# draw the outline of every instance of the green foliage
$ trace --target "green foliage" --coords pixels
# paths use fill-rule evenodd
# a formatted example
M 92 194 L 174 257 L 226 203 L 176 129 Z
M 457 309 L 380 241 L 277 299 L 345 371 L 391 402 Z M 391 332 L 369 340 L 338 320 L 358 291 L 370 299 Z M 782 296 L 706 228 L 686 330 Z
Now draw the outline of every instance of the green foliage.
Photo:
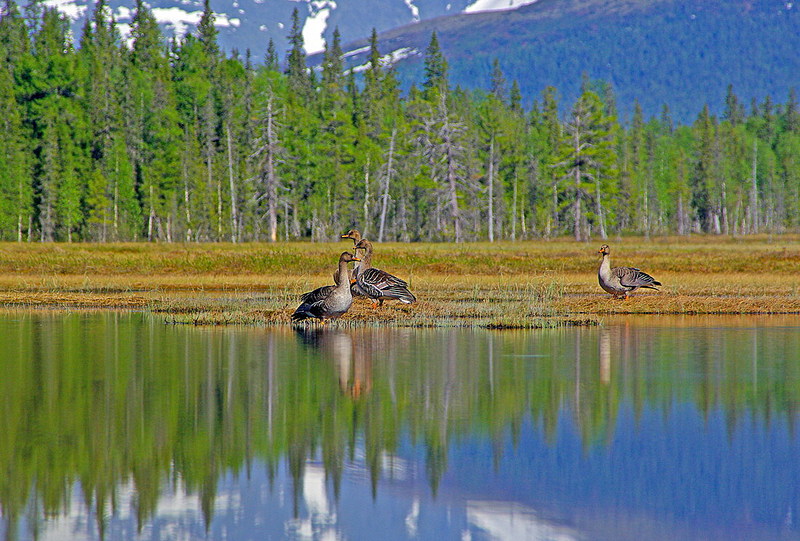
M 384 62 L 375 32 L 370 42 L 369 62 L 359 74 L 344 70 L 338 31 L 326 48 L 320 74 L 307 70 L 298 15 L 288 37 L 291 47 L 282 74 L 273 43 L 263 68 L 219 50 L 213 13 L 207 1 L 197 33 L 167 46 L 147 5 L 137 1 L 130 50 L 122 42 L 106 2 L 98 2 L 76 50 L 71 42 L 65 17 L 32 3 L 23 18 L 12 0 L 7 0 L 0 21 L 0 55 L 7 60 L 0 73 L 0 104 L 6 113 L 0 121 L 0 237 L 4 240 L 176 241 L 331 240 L 353 226 L 385 240 L 520 239 L 572 234 L 579 238 L 617 234 L 658 234 L 783 232 L 800 226 L 799 111 L 794 91 L 783 105 L 768 97 L 746 110 L 731 86 L 724 101 L 725 114 L 717 119 L 707 106 L 692 126 L 675 126 L 667 105 L 658 119 L 646 117 L 640 104 L 619 103 L 611 84 L 583 76 L 581 93 L 562 119 L 559 90 L 549 85 L 529 108 L 524 103 L 516 77 L 510 85 L 500 60 L 486 61 L 486 93 L 449 86 L 449 67 L 436 34 L 431 35 L 424 61 L 424 79 L 403 97 L 395 71 Z M 619 126 L 617 110 L 634 109 L 631 125 Z

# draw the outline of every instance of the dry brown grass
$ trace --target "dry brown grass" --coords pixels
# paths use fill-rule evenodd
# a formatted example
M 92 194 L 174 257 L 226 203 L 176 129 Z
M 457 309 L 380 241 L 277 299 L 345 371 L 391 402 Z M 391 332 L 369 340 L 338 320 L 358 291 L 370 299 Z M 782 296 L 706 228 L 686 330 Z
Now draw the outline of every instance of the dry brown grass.
M 598 242 L 578 243 L 568 241 L 459 244 L 383 244 L 376 247 L 375 264 L 408 280 L 420 301 L 411 307 L 391 302 L 375 311 L 365 302 L 357 302 L 344 319 L 350 324 L 525 326 L 587 320 L 612 314 L 759 314 L 800 313 L 800 236 L 737 239 L 709 237 L 610 240 L 613 264 L 638 266 L 665 284 L 661 292 L 639 291 L 626 301 L 615 300 L 600 290 L 596 275 Z M 177 322 L 218 323 L 286 323 L 301 292 L 329 283 L 338 253 L 352 246 L 343 242 L 324 244 L 167 245 L 139 244 L 102 245 L 0 244 L 0 302 L 4 305 L 149 308 Z

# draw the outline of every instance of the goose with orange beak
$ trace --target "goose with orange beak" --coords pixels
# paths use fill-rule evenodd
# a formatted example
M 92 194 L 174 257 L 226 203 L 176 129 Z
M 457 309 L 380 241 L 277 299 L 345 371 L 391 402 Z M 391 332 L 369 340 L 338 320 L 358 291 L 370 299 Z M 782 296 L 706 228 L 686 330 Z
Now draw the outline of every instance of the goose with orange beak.
M 628 294 L 639 288 L 646 288 L 658 290 L 657 286 L 661 286 L 662 284 L 646 273 L 637 268 L 629 267 L 611 267 L 609 255 L 610 249 L 608 245 L 604 243 L 598 251 L 603 256 L 598 271 L 598 278 L 601 288 L 616 298 L 626 299 Z

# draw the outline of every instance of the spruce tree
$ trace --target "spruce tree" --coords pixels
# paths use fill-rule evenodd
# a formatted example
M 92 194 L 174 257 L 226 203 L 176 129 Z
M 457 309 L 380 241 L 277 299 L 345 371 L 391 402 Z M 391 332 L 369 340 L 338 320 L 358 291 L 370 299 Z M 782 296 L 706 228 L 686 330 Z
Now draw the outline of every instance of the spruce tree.
M 4 112 L 0 117 L 0 239 L 23 241 L 23 230 L 28 225 L 32 210 L 33 197 L 32 188 L 33 181 L 30 170 L 30 158 L 25 147 L 26 142 L 22 126 L 23 117 L 14 95 L 13 79 L 9 70 L 0 69 L 0 110 Z
M 215 25 L 215 16 L 210 4 L 210 0 L 204 0 L 204 9 L 198 27 L 198 36 L 200 41 L 203 45 L 204 49 L 209 61 L 214 62 L 218 59 L 220 52 L 219 46 L 217 41 L 218 31 Z
M 498 100 L 502 102 L 506 100 L 506 79 L 500 67 L 499 61 L 496 57 L 492 63 L 492 69 L 490 85 L 490 94 Z
M 267 50 L 264 61 L 265 68 L 270 71 L 276 72 L 280 71 L 279 60 L 274 41 L 270 38 L 268 45 Z
M 305 103 L 310 96 L 312 86 L 309 76 L 305 60 L 304 43 L 298 9 L 294 8 L 292 15 L 292 25 L 289 37 L 290 48 L 287 56 L 286 71 L 290 93 L 290 98 L 299 100 L 300 103 Z
M 430 41 L 425 53 L 424 66 L 424 73 L 423 92 L 426 99 L 434 102 L 438 101 L 438 96 L 447 94 L 448 88 L 448 66 L 444 55 L 441 50 L 436 32 L 434 31 L 431 35 Z
M 30 42 L 25 22 L 20 13 L 19 8 L 14 0 L 5 0 L 2 10 L 0 10 L 0 51 L 3 54 L 0 57 L 8 68 L 13 70 L 14 68 L 30 50 Z

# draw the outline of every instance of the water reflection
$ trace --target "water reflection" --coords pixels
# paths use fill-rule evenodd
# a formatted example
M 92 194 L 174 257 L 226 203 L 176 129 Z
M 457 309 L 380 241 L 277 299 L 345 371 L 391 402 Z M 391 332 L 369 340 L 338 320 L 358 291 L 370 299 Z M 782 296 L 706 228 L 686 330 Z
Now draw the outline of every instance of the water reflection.
M 353 398 L 360 398 L 363 393 L 368 393 L 371 387 L 372 356 L 375 351 L 384 345 L 373 343 L 374 333 L 341 330 L 334 328 L 297 326 L 295 330 L 301 343 L 308 347 L 318 350 L 324 358 L 331 360 L 335 366 L 341 391 Z
M 77 314 L 17 313 L 0 317 L 2 349 L 0 388 L 0 503 L 5 539 L 303 538 L 308 539 L 368 538 L 378 530 L 388 539 L 424 538 L 519 539 L 671 539 L 685 537 L 799 538 L 795 519 L 800 501 L 800 449 L 795 432 L 800 385 L 800 318 L 769 327 L 746 320 L 735 325 L 716 319 L 705 325 L 667 327 L 645 320 L 613 322 L 601 328 L 519 332 L 353 329 L 177 328 L 140 314 Z

